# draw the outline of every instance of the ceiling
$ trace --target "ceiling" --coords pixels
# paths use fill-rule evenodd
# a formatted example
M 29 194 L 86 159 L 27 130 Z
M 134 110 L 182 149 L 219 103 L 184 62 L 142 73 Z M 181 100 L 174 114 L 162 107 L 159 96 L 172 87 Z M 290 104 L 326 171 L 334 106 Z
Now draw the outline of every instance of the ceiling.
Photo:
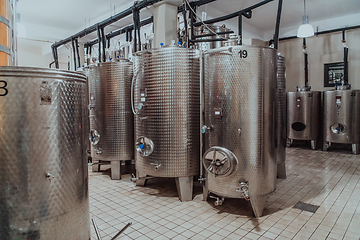
M 66 0 L 59 1 L 55 0 L 33 0 L 29 1 L 23 0 L 18 0 L 18 11 L 21 15 L 21 22 L 47 27 L 65 30 L 71 34 L 74 34 L 88 26 L 109 17 L 114 14 L 114 6 L 117 13 L 131 6 L 134 1 L 130 0 Z M 311 22 L 360 13 L 360 0 L 306 0 L 307 13 Z M 244 19 L 244 22 L 262 31 L 270 31 L 274 29 L 278 5 L 278 1 L 276 0 L 254 10 L 251 19 Z M 253 5 L 262 0 L 218 0 L 200 8 L 198 12 L 205 11 L 212 17 L 216 17 L 225 15 Z M 303 6 L 303 0 L 284 0 L 281 19 L 281 27 L 286 27 L 298 25 L 302 24 Z M 132 16 L 128 17 L 106 28 L 106 33 L 132 23 Z M 140 14 L 142 19 L 152 15 L 146 8 Z M 86 40 L 90 40 L 97 37 L 94 35 L 88 36 Z M 63 34 L 62 38 L 69 37 Z

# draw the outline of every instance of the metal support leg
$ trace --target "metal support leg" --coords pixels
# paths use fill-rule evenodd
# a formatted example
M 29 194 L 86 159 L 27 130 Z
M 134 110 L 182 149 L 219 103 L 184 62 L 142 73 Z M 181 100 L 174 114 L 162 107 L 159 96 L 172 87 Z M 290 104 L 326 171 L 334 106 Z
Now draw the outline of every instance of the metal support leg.
M 95 172 L 99 172 L 100 170 L 100 164 L 98 160 L 95 160 L 93 157 L 92 171 Z
M 315 140 L 311 140 L 311 148 L 314 150 L 316 150 L 317 146 L 317 141 Z
M 359 153 L 359 144 L 352 144 L 352 152 L 353 154 L 358 155 Z
M 323 151 L 327 151 L 329 147 L 330 146 L 328 142 L 324 141 L 323 144 Z
M 287 146 L 288 148 L 291 147 L 291 139 L 287 138 L 286 148 Z
M 262 216 L 264 207 L 265 207 L 265 203 L 267 199 L 267 194 L 264 195 L 252 196 L 250 198 L 251 207 L 252 206 L 255 217 L 258 218 Z
M 121 161 L 111 161 L 111 179 L 114 180 L 120 180 L 121 178 Z
M 206 186 L 203 186 L 203 201 L 207 201 L 208 197 L 210 192 L 204 187 Z
M 277 177 L 280 179 L 286 179 L 286 167 L 285 162 L 281 162 L 277 164 Z
M 145 186 L 147 181 L 146 176 L 146 175 L 141 173 L 137 171 L 136 172 L 136 178 L 137 178 L 136 182 L 136 186 L 140 186 L 143 187 Z
M 193 176 L 189 176 L 191 177 L 183 177 L 175 178 L 178 194 L 181 201 L 190 201 L 192 200 L 193 190 Z

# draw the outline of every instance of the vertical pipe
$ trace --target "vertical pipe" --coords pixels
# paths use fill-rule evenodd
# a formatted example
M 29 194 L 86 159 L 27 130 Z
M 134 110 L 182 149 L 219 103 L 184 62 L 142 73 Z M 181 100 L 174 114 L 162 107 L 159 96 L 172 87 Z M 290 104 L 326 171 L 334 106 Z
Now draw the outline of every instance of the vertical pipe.
M 53 46 L 52 48 L 52 52 L 55 63 L 55 66 L 58 70 L 59 66 L 58 57 L 57 51 L 57 47 Z
M 191 34 L 190 32 L 191 36 L 191 40 L 195 40 L 194 35 L 195 37 L 194 30 L 194 14 L 191 10 L 189 14 L 190 19 L 191 29 Z
M 278 49 L 279 35 L 280 20 L 281 18 L 282 4 L 283 0 L 279 0 L 278 7 L 276 23 L 276 25 L 274 39 L 274 48 L 277 49 Z
M 78 41 L 76 37 L 75 40 L 75 45 L 77 56 L 78 62 L 78 66 L 81 67 L 81 63 L 80 59 L 79 50 Z
M 189 47 L 188 35 L 188 31 L 187 27 L 188 29 L 187 22 L 187 11 L 186 13 L 187 6 L 185 2 L 183 9 L 183 13 L 182 11 L 184 21 L 185 35 L 185 41 L 186 39 L 185 47 L 186 45 L 189 49 L 190 45 Z
M 348 82 L 348 49 L 346 45 L 345 34 L 345 28 L 342 32 L 342 41 L 344 45 L 344 60 L 343 58 L 344 64 L 344 84 L 347 84 Z
M 238 29 L 239 41 L 239 45 L 242 45 L 242 39 L 243 41 L 242 34 L 242 12 L 240 12 L 238 18 Z
M 136 32 L 137 28 L 136 15 L 136 10 L 135 5 L 134 3 L 133 10 L 133 14 L 134 30 L 134 50 L 132 51 L 137 52 L 137 36 Z
M 98 58 L 98 61 L 101 62 L 101 39 L 100 28 L 98 24 L 97 29 L 98 45 L 98 56 L 99 54 Z
M 103 56 L 103 62 L 106 62 L 106 40 L 104 32 L 104 26 L 103 28 L 102 26 L 101 31 L 102 44 L 103 54 L 102 52 Z
M 75 72 L 77 67 L 76 60 L 76 53 L 74 39 L 71 40 L 72 44 L 73 56 L 74 60 L 73 58 L 74 64 L 74 70 Z
M 127 29 L 126 31 L 126 42 L 128 42 L 129 38 L 129 33 Z
M 304 56 L 304 60 L 305 68 L 304 66 L 305 74 L 305 86 L 308 86 L 308 55 L 306 49 L 306 38 L 303 38 L 303 42 Z
M 138 41 L 139 51 L 141 51 L 141 32 L 140 28 L 141 30 L 140 19 L 140 11 L 137 9 L 136 13 L 137 17 L 137 21 L 138 31 L 137 29 L 138 35 Z

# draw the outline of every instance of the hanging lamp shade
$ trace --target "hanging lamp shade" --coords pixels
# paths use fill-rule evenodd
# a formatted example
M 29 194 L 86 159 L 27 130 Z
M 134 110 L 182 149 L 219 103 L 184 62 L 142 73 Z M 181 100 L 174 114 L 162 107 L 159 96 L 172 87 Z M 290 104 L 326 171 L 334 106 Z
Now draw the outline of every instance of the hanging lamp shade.
M 297 33 L 297 37 L 306 38 L 306 37 L 310 37 L 314 35 L 314 30 L 312 26 L 312 25 L 309 24 L 309 18 L 306 14 L 306 11 L 305 0 L 304 1 L 304 8 L 303 23 L 298 29 Z

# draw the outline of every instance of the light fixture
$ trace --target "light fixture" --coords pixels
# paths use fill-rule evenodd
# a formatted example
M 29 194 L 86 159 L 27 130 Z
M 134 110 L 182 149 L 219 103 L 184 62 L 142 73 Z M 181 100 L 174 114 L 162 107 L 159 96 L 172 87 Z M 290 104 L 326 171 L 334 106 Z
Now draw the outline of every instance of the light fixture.
M 309 24 L 309 18 L 306 14 L 306 11 L 305 0 L 304 1 L 304 10 L 303 23 L 298 29 L 297 33 L 297 37 L 303 38 L 310 37 L 314 35 L 314 31 L 313 27 Z

